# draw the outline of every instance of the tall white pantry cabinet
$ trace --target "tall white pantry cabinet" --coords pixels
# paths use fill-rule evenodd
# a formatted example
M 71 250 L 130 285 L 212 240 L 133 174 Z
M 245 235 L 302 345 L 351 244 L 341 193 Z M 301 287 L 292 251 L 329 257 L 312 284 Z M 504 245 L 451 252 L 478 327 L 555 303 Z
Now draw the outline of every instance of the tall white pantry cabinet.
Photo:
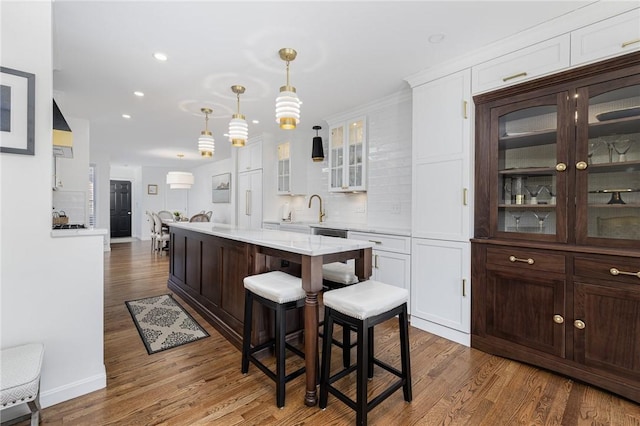
M 462 344 L 470 346 L 470 313 L 471 293 L 470 270 L 470 234 L 472 227 L 471 162 L 472 108 L 471 95 L 471 70 L 467 69 L 424 84 L 413 87 L 412 186 L 412 254 L 411 287 L 412 325 Z

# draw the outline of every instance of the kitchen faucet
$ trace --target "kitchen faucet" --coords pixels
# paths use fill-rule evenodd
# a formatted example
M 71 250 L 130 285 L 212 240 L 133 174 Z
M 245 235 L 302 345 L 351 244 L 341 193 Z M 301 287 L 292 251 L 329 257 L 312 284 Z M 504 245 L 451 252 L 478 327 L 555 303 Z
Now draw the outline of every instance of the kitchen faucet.
M 320 224 L 322 222 L 324 217 L 325 217 L 325 214 L 322 207 L 322 201 L 321 197 L 317 194 L 313 194 L 309 199 L 308 209 L 309 208 L 311 208 L 311 203 L 313 198 L 316 197 L 318 198 L 319 202 L 319 220 Z

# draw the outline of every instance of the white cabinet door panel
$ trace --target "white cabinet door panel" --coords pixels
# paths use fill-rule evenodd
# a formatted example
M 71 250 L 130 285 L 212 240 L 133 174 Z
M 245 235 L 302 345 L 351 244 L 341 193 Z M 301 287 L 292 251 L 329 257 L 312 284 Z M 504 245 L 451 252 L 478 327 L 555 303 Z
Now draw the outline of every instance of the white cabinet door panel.
M 629 53 L 640 49 L 640 8 L 599 22 L 572 32 L 571 37 L 571 66 L 577 65 L 617 55 Z
M 470 305 L 471 299 L 470 276 L 470 243 L 460 243 L 454 242 L 413 239 L 412 249 L 411 296 L 412 316 L 416 317 L 467 333 L 470 331 Z
M 238 174 L 237 218 L 238 226 L 246 228 L 259 229 L 262 227 L 262 170 L 255 170 L 255 171 Z

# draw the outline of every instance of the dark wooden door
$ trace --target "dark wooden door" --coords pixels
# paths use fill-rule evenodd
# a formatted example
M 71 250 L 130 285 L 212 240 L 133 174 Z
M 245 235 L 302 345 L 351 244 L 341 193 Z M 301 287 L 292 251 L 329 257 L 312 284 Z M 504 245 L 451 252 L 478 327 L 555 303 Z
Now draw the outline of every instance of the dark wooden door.
M 131 181 L 110 180 L 110 226 L 111 232 L 110 234 L 112 238 L 123 237 L 131 237 Z

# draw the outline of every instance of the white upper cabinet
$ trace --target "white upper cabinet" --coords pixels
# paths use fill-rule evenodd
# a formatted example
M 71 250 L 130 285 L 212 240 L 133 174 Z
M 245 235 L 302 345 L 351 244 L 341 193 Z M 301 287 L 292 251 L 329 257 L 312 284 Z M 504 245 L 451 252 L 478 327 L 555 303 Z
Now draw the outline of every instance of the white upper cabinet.
M 302 195 L 306 194 L 306 182 L 305 151 L 309 151 L 301 143 L 291 142 L 285 142 L 277 145 L 277 195 Z M 310 155 L 306 159 L 307 163 L 311 163 L 310 152 L 306 153 Z
M 499 57 L 472 67 L 473 93 L 477 93 L 497 89 L 529 80 L 570 67 L 570 34 L 565 34 Z
M 640 50 L 640 9 L 636 9 L 626 13 L 604 20 L 572 32 L 571 37 L 571 65 L 578 65 L 608 57 Z
M 259 139 L 249 141 L 245 147 L 238 148 L 237 165 L 238 163 L 238 172 L 240 173 L 258 169 L 262 169 L 262 138 L 257 138 Z
M 462 241 L 468 241 L 470 234 L 470 210 L 471 198 L 470 189 L 471 157 L 471 128 L 473 108 L 470 92 L 470 72 L 468 69 L 414 88 L 413 95 L 413 125 L 412 200 L 412 237 Z
M 366 191 L 366 168 L 367 146 L 367 129 L 365 116 L 343 122 L 330 124 L 329 157 L 329 192 Z

